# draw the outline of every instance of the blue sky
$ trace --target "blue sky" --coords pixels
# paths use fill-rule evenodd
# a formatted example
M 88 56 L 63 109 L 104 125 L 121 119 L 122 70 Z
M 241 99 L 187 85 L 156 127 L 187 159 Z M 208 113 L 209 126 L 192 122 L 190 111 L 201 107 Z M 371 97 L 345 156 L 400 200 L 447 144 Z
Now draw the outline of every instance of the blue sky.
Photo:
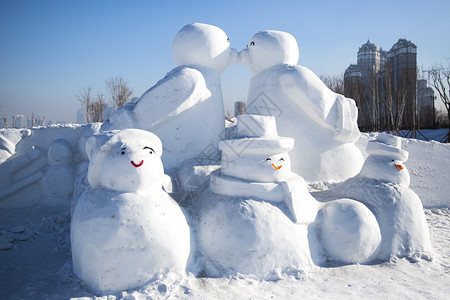
M 407 38 L 418 46 L 418 65 L 427 68 L 450 57 L 450 41 L 448 37 L 450 26 L 450 2 L 442 0 L 416 1 L 321 1 L 194 1 L 52 1 L 0 0 L 0 115 L 9 117 L 17 114 L 45 116 L 47 120 L 76 120 L 76 111 L 79 106 L 76 95 L 84 86 L 92 85 L 95 93 L 106 92 L 104 81 L 111 76 L 125 77 L 137 98 L 175 66 L 171 56 L 171 43 L 177 31 L 187 24 L 194 22 L 208 23 L 222 28 L 230 38 L 232 47 L 240 51 L 257 31 L 268 29 L 287 31 L 296 37 L 300 50 L 300 64 L 309 68 L 318 75 L 325 74 L 332 75 L 343 73 L 350 63 L 356 63 L 356 54 L 359 47 L 369 39 L 387 50 L 400 38 Z M 231 109 L 233 101 L 245 98 L 251 74 L 245 66 L 232 66 L 223 73 L 222 80 L 226 109 Z

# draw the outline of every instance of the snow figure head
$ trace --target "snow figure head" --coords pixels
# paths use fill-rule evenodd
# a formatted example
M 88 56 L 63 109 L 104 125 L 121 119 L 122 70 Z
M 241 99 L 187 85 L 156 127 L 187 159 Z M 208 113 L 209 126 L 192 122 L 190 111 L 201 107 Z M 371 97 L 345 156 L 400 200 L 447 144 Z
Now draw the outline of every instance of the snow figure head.
M 135 129 L 127 129 L 118 132 L 111 137 L 108 141 L 95 152 L 90 163 L 88 171 L 88 181 L 93 188 L 102 186 L 114 190 L 122 192 L 133 192 L 146 191 L 161 188 L 164 180 L 164 168 L 161 160 L 162 150 L 162 145 L 160 139 L 154 134 L 147 131 Z
M 258 32 L 254 35 L 247 46 L 247 48 L 242 50 L 239 54 L 239 62 L 249 67 L 254 76 L 263 71 L 275 65 L 286 64 L 296 65 L 299 58 L 299 51 L 297 41 L 291 34 L 280 31 L 267 30 Z
M 253 181 L 266 182 L 280 181 L 291 173 L 291 163 L 288 151 L 292 150 L 294 143 L 294 139 L 283 137 L 279 137 L 276 128 L 275 117 L 271 116 L 247 115 L 239 115 L 237 118 L 237 138 L 232 140 L 224 140 L 219 143 L 219 147 L 222 151 L 222 173 L 226 175 Z
M 408 158 L 408 152 L 401 149 L 401 139 L 395 136 L 383 133 L 380 133 L 375 140 L 369 141 L 366 150 L 369 155 L 365 162 L 361 171 L 360 175 L 370 178 L 393 183 L 408 187 L 410 182 L 410 176 L 408 171 L 404 164 L 404 163 Z
M 172 45 L 172 55 L 174 60 L 177 65 L 197 65 L 212 68 L 222 72 L 225 70 L 228 65 L 236 64 L 237 60 L 237 50 L 230 48 L 230 40 L 224 31 L 216 26 L 199 23 L 193 23 L 183 27 L 176 35 Z

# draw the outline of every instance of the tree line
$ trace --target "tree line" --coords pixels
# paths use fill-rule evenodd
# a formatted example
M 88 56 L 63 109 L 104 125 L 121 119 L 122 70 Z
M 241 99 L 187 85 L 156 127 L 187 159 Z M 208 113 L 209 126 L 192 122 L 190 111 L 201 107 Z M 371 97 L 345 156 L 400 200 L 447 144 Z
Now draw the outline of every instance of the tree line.
M 79 90 L 81 91 L 77 94 L 77 98 L 80 103 L 85 119 L 86 123 L 103 122 L 103 118 L 104 112 L 107 106 L 107 103 L 105 99 L 105 95 L 101 92 L 94 96 L 93 91 L 93 85 L 89 85 Z M 127 80 L 119 76 L 108 78 L 105 82 L 106 88 L 110 97 L 109 101 L 112 106 L 117 109 L 125 105 L 131 98 L 133 91 L 128 85 Z

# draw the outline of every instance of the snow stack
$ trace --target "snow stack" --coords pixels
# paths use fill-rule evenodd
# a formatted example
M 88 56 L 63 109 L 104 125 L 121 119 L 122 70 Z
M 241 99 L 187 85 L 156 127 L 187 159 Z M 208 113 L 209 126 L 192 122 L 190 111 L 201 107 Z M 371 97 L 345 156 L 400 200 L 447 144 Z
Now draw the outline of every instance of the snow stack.
M 102 291 L 118 291 L 140 286 L 162 274 L 172 272 L 179 275 L 185 272 L 190 249 L 190 231 L 183 211 L 162 188 L 165 177 L 161 160 L 162 144 L 158 137 L 152 133 L 136 129 L 117 131 L 109 140 L 94 151 L 89 165 L 88 176 L 90 187 L 85 190 L 77 202 L 71 223 L 71 240 L 73 265 L 75 274 L 86 282 L 92 289 Z
M 363 163 L 363 156 L 354 143 L 360 136 L 357 124 L 357 109 L 354 101 L 332 91 L 310 70 L 297 64 L 299 53 L 297 42 L 293 36 L 286 32 L 267 30 L 256 33 L 245 48 L 239 54 L 239 60 L 242 64 L 247 65 L 253 74 L 250 84 L 247 99 L 247 112 L 253 114 L 277 116 L 278 128 L 281 135 L 294 138 L 296 145 L 291 154 L 293 171 L 299 174 L 308 181 L 341 181 L 357 174 L 360 170 Z
M 221 85 L 221 74 L 228 65 L 237 63 L 237 52 L 230 47 L 230 42 L 224 31 L 215 26 L 198 23 L 194 23 L 185 26 L 176 34 L 172 46 L 172 56 L 178 66 L 167 74 L 163 79 L 144 93 L 136 103 L 132 103 L 117 111 L 103 126 L 102 130 L 130 128 L 138 128 L 148 130 L 160 136 L 165 148 L 165 153 L 162 158 L 167 169 L 177 168 L 185 161 L 196 158 L 206 152 L 218 153 L 217 145 L 221 134 L 225 128 L 223 99 Z
M 364 204 L 373 212 L 379 225 L 381 233 L 381 243 L 371 258 L 375 261 L 386 261 L 394 257 L 405 257 L 414 261 L 418 259 L 431 259 L 432 250 L 431 243 L 427 224 L 421 201 L 417 194 L 409 188 L 410 175 L 404 164 L 408 157 L 408 152 L 401 148 L 401 138 L 383 133 L 380 133 L 375 140 L 369 141 L 367 148 L 368 156 L 360 173 L 356 176 L 323 192 L 315 193 L 315 196 L 323 200 L 332 199 L 343 197 L 354 199 Z
M 307 236 L 307 225 L 314 220 L 317 212 L 317 203 L 308 192 L 304 180 L 291 171 L 288 152 L 295 146 L 292 138 L 278 137 L 274 116 L 240 115 L 237 118 L 237 138 L 230 140 L 224 140 L 219 143 L 219 147 L 222 152 L 222 167 L 211 174 L 210 189 L 203 194 L 200 203 L 199 237 L 200 249 L 208 261 L 205 268 L 208 274 L 215 276 L 240 273 L 245 274 L 252 274 L 264 279 L 273 279 L 288 271 L 309 271 L 313 266 Z

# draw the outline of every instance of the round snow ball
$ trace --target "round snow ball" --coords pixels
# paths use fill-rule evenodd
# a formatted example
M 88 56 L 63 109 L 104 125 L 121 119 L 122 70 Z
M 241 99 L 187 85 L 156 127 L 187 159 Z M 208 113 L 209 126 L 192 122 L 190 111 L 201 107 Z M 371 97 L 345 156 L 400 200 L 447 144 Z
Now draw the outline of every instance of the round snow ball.
M 71 162 L 72 158 L 72 152 L 70 144 L 65 140 L 63 139 L 57 139 L 49 146 L 47 154 L 48 162 L 51 165 L 57 165 L 68 164 Z
M 346 263 L 362 263 L 368 260 L 370 256 L 374 253 L 381 241 L 381 235 L 379 226 L 375 217 L 371 211 L 364 205 L 356 201 L 347 199 L 340 199 L 327 204 L 321 209 L 322 221 L 320 236 L 321 240 L 330 260 Z
M 213 68 L 218 70 L 221 72 L 225 70 L 230 60 L 230 42 L 225 32 L 221 29 L 215 26 L 201 23 L 193 23 L 183 27 L 176 35 L 172 45 L 172 55 L 174 60 L 177 65 L 196 65 Z

